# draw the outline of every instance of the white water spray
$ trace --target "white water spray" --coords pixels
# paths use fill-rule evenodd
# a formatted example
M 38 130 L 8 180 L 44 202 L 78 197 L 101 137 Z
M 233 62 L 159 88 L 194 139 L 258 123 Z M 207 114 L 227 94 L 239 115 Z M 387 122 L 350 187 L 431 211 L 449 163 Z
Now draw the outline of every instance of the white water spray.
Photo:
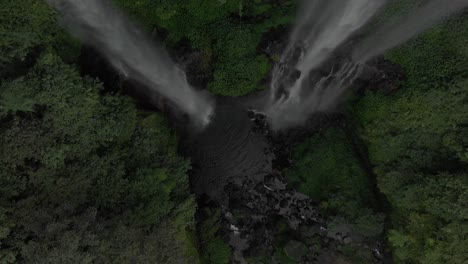
M 307 91 L 303 91 L 299 96 L 284 97 L 270 106 L 267 114 L 273 128 L 277 130 L 294 126 L 303 123 L 315 112 L 325 112 L 331 110 L 344 94 L 348 87 L 352 85 L 362 72 L 362 65 L 352 62 L 347 62 L 339 70 L 330 72 L 329 75 L 321 78 L 317 81 L 312 81 L 304 80 L 303 85 L 308 88 Z
M 413 37 L 423 32 L 442 20 L 462 10 L 468 6 L 468 0 L 433 0 L 428 2 L 424 5 L 411 12 L 403 18 L 397 21 L 393 21 L 382 26 L 380 30 L 370 36 L 359 45 L 353 52 L 353 59 L 357 61 L 367 61 L 409 40 Z
M 292 34 L 288 45 L 278 65 L 274 67 L 271 88 L 271 98 L 272 102 L 266 111 L 274 128 L 281 128 L 303 122 L 311 112 L 324 109 L 331 105 L 331 98 L 337 98 L 343 93 L 337 87 L 327 88 L 330 84 L 336 86 L 343 81 L 327 81 L 329 77 L 324 78 L 314 85 L 309 82 L 309 74 L 332 56 L 335 50 L 343 44 L 357 31 L 363 27 L 377 12 L 385 4 L 386 0 L 309 0 L 302 3 L 295 29 Z M 355 66 L 345 65 L 334 77 L 344 77 L 356 71 Z M 293 71 L 300 72 L 300 76 L 290 84 L 287 80 Z M 305 93 L 307 89 L 313 89 L 313 92 Z M 282 92 L 282 96 L 278 97 Z
M 63 21 L 66 27 L 77 37 L 87 44 L 97 49 L 111 62 L 114 67 L 127 77 L 143 84 L 171 101 L 181 110 L 187 113 L 199 124 L 204 125 L 208 124 L 213 111 L 212 102 L 208 95 L 194 89 L 188 84 L 184 73 L 170 58 L 166 51 L 154 43 L 127 18 L 106 0 L 48 0 L 63 16 Z
M 362 72 L 362 64 L 374 57 L 409 40 L 449 16 L 468 7 L 468 0 L 431 0 L 418 8 L 402 19 L 387 24 L 356 46 L 349 61 L 344 63 L 336 73 L 332 72 L 326 77 L 316 78 L 312 76 L 315 69 L 321 67 L 324 62 L 330 59 L 336 49 L 342 45 L 357 31 L 361 28 L 383 7 L 387 0 L 332 0 L 328 1 L 316 0 L 304 1 L 296 26 L 291 36 L 289 44 L 278 65 L 274 68 L 271 87 L 270 103 L 267 107 L 266 111 L 273 129 L 280 129 L 300 124 L 307 120 L 312 113 L 328 111 L 336 105 L 349 87 L 353 84 Z

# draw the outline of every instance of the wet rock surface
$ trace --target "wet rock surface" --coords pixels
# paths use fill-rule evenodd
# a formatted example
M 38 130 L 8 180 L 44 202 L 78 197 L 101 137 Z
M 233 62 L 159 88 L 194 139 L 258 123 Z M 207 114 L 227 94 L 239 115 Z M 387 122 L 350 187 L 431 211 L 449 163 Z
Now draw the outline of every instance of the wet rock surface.
M 191 47 L 183 47 L 179 52 L 176 58 L 178 63 L 185 73 L 186 73 L 189 84 L 196 88 L 201 88 L 206 87 L 213 77 L 212 74 L 213 70 L 210 61 L 207 60 L 206 56 L 203 52 L 191 50 Z
M 363 75 L 367 81 L 370 88 L 375 91 L 380 91 L 387 95 L 391 94 L 399 89 L 406 78 L 405 74 L 402 68 L 398 65 L 382 58 L 377 58 L 370 62 L 369 65 L 372 69 L 372 71 L 366 75 Z
M 339 263 L 340 256 L 337 249 L 343 245 L 356 244 L 347 233 L 337 235 L 329 232 L 326 222 L 318 211 L 318 202 L 299 192 L 289 186 L 280 171 L 292 163 L 287 159 L 290 146 L 304 139 L 312 133 L 340 121 L 338 114 L 320 114 L 310 119 L 307 125 L 282 134 L 270 131 L 265 117 L 261 112 L 244 110 L 245 104 L 238 104 L 234 101 L 222 101 L 222 105 L 217 108 L 218 114 L 207 129 L 193 137 L 189 142 L 194 165 L 193 174 L 191 178 L 193 189 L 200 198 L 217 202 L 223 211 L 223 231 L 234 251 L 233 263 L 284 263 L 275 257 L 278 241 L 290 238 L 285 251 L 290 259 L 294 259 L 298 263 Z M 263 256 L 270 256 L 268 262 L 253 260 Z M 286 227 L 278 228 L 278 223 L 284 223 Z M 375 263 L 380 263 L 379 259 L 375 257 Z M 378 247 L 370 245 L 366 247 Z
M 285 252 L 289 258 L 299 262 L 299 261 L 303 260 L 306 256 L 308 251 L 307 246 L 302 243 L 293 239 L 286 244 L 285 248 Z

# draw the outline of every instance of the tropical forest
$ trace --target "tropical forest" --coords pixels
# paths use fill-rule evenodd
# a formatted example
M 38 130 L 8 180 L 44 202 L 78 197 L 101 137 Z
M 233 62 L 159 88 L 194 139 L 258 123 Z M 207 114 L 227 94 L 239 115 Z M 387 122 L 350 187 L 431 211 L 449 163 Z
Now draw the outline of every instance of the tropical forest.
M 0 264 L 398 264 L 468 264 L 468 0 L 0 0 Z

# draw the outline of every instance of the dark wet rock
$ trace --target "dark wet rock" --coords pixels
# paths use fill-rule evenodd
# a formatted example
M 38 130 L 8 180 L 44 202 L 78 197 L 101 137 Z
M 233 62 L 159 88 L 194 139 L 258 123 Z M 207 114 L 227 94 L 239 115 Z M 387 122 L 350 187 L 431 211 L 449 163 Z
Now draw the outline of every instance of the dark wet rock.
M 268 32 L 264 34 L 260 42 L 259 47 L 259 52 L 263 53 L 269 57 L 274 62 L 278 61 L 282 55 L 287 45 L 288 41 L 287 35 L 288 35 L 289 28 L 281 26 L 282 27 L 277 27 L 272 29 Z
M 285 220 L 291 230 L 297 230 L 302 225 L 314 226 L 317 231 L 324 225 L 316 210 L 316 202 L 304 195 L 289 187 L 281 174 L 271 167 L 277 151 L 272 146 L 272 136 L 269 131 L 266 119 L 262 113 L 253 111 L 246 112 L 234 105 L 224 104 L 212 124 L 202 133 L 197 135 L 190 141 L 194 163 L 194 171 L 191 179 L 193 188 L 197 194 L 204 195 L 221 204 L 225 210 L 226 231 L 230 237 L 229 241 L 235 252 L 235 258 L 238 263 L 244 263 L 244 256 L 255 256 L 261 252 L 266 255 L 271 255 L 275 247 L 275 239 L 278 235 L 275 223 L 279 217 Z
M 103 55 L 93 48 L 86 46 L 84 46 L 81 51 L 79 59 L 80 70 L 83 75 L 88 75 L 95 78 L 99 78 L 106 90 L 110 90 L 111 91 L 116 89 L 116 87 L 119 87 L 122 79 L 121 74 L 119 74 L 111 64 L 107 61 Z
M 324 252 L 324 253 L 320 255 L 314 263 L 327 264 L 351 264 L 351 262 L 345 260 L 342 256 L 338 255 L 333 252 Z
M 398 65 L 387 60 L 383 58 L 377 58 L 372 61 L 366 65 L 363 69 L 361 76 L 359 77 L 359 81 L 365 84 L 370 89 L 374 91 L 379 91 L 387 95 L 391 94 L 399 89 L 406 78 L 403 69 Z
M 352 242 L 352 238 L 348 236 L 346 237 L 342 240 L 344 244 L 351 244 Z
M 300 261 L 305 257 L 308 252 L 308 248 L 302 243 L 298 241 L 292 240 L 288 242 L 284 248 L 284 250 L 287 256 L 292 259 L 296 261 Z
M 188 83 L 193 87 L 200 89 L 205 89 L 210 81 L 212 81 L 213 77 L 213 72 L 212 63 L 209 58 L 206 54 L 199 50 L 194 50 L 191 46 L 190 42 L 186 40 L 180 42 L 178 47 L 170 52 L 173 56 L 182 70 L 186 73 Z
M 212 70 L 209 63 L 205 57 L 206 55 L 202 52 L 198 51 L 194 51 L 187 54 L 181 57 L 181 61 L 183 69 L 187 74 L 187 81 L 194 87 L 203 88 L 201 87 L 206 87 L 212 78 Z
M 217 116 L 206 130 L 201 133 L 194 134 L 186 144 L 191 151 L 193 162 L 193 169 L 191 177 L 192 188 L 198 196 L 218 203 L 223 209 L 224 235 L 234 250 L 234 263 L 247 263 L 245 259 L 253 259 L 268 256 L 273 256 L 268 263 L 282 263 L 274 258 L 277 247 L 277 241 L 288 237 L 305 245 L 299 247 L 300 251 L 295 253 L 292 245 L 290 254 L 301 263 L 329 263 L 322 260 L 333 261 L 342 260 L 340 246 L 360 243 L 348 234 L 347 230 L 335 229 L 329 230 L 326 221 L 319 215 L 317 202 L 291 188 L 280 171 L 291 165 L 289 158 L 290 147 L 328 126 L 344 124 L 341 114 L 318 114 L 312 117 L 305 126 L 292 129 L 285 133 L 271 133 L 265 114 L 254 110 L 246 111 L 244 107 L 227 99 L 218 103 Z M 278 223 L 285 223 L 286 229 L 278 227 Z

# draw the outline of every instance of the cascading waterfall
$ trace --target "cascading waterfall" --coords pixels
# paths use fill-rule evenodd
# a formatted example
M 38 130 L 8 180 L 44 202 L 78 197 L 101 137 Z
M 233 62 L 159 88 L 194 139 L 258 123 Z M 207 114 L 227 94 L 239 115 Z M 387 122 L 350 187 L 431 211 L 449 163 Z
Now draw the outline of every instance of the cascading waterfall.
M 351 52 L 352 57 L 343 63 L 336 71 L 332 70 L 328 76 L 322 77 L 314 77 L 314 71 L 333 56 L 334 51 L 348 40 L 354 33 L 367 24 L 370 20 L 385 4 L 388 0 L 334 0 L 328 1 L 314 0 L 304 2 L 300 12 L 298 20 L 287 47 L 278 65 L 274 68 L 271 85 L 270 102 L 265 109 L 273 129 L 282 129 L 303 123 L 312 113 L 326 111 L 335 106 L 346 91 L 361 74 L 363 65 L 367 61 L 405 42 L 426 30 L 443 19 L 468 6 L 468 0 L 431 0 L 426 2 L 401 19 L 385 24 L 378 30 L 357 44 Z
M 274 130 L 301 124 L 314 112 L 328 111 L 337 104 L 347 90 L 360 75 L 364 63 L 388 50 L 401 44 L 445 18 L 468 6 L 468 0 L 428 0 L 405 17 L 388 23 L 356 44 L 349 59 L 333 67 L 327 77 L 316 72 L 332 59 L 337 49 L 341 47 L 357 32 L 368 23 L 371 19 L 389 0 L 303 0 L 295 27 L 280 61 L 273 69 L 270 95 L 265 111 Z M 121 13 L 106 0 L 46 0 L 63 15 L 63 22 L 67 28 L 85 43 L 97 49 L 111 62 L 113 66 L 128 78 L 135 80 L 152 89 L 158 94 L 165 97 L 181 110 L 189 114 L 198 124 L 205 125 L 209 123 L 214 103 L 208 93 L 196 90 L 188 84 L 185 74 L 170 58 L 166 51 L 154 43 Z
M 302 73 L 307 73 L 319 66 L 333 54 L 334 50 L 346 41 L 352 34 L 363 26 L 384 4 L 386 0 L 332 0 L 328 1 L 316 0 L 304 2 L 299 14 L 297 23 L 290 40 L 288 46 L 281 59 L 280 64 L 275 67 L 272 82 L 273 93 L 277 93 L 278 88 L 281 86 L 284 65 L 292 66 Z M 301 76 L 290 89 L 292 93 L 297 93 L 300 88 L 301 81 L 305 78 L 306 74 L 302 74 Z M 301 50 L 300 58 L 297 58 L 297 48 Z
M 468 7 L 468 0 L 433 0 L 428 2 L 424 5 L 414 10 L 401 19 L 392 21 L 384 25 L 374 34 L 373 34 L 360 43 L 355 49 L 353 53 L 353 60 L 365 62 L 409 40 L 414 36 L 423 32 L 443 19 Z
M 170 58 L 165 50 L 154 43 L 127 18 L 106 0 L 47 0 L 52 5 L 62 14 L 64 24 L 73 34 L 85 43 L 99 50 L 112 64 L 118 70 L 127 77 L 143 84 L 169 100 L 184 112 L 189 114 L 196 123 L 203 126 L 208 123 L 213 112 L 213 103 L 208 94 L 194 89 L 187 82 L 185 74 Z
M 274 67 L 271 89 L 271 103 L 266 111 L 271 121 L 273 127 L 277 129 L 301 123 L 306 119 L 310 113 L 327 107 L 329 99 L 337 97 L 332 91 L 339 92 L 340 88 L 326 89 L 330 85 L 336 85 L 347 80 L 337 81 L 330 81 L 330 77 L 347 79 L 349 74 L 356 71 L 356 67 L 348 65 L 331 75 L 311 84 L 309 79 L 310 73 L 331 57 L 334 51 L 348 40 L 350 36 L 364 26 L 386 2 L 386 0 L 333 0 L 327 1 L 314 0 L 310 1 L 303 1 L 297 21 L 288 45 L 278 65 Z M 309 88 L 314 90 L 305 94 L 304 90 Z
M 347 87 L 351 86 L 361 73 L 363 65 L 349 61 L 342 65 L 335 73 L 333 69 L 327 76 L 311 81 L 305 80 L 301 82 L 304 89 L 298 96 L 293 96 L 285 97 L 277 101 L 269 107 L 267 114 L 273 129 L 282 129 L 303 123 L 312 114 L 316 112 L 324 112 L 330 110 L 343 95 L 346 91 Z

